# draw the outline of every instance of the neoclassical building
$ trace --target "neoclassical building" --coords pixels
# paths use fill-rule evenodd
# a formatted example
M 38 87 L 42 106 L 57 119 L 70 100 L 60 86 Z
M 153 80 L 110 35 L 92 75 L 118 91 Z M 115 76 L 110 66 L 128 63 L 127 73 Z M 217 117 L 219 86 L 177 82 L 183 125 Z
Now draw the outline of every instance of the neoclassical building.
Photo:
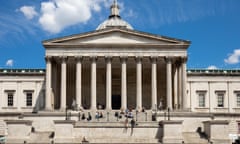
M 80 122 L 80 115 L 86 112 L 94 114 L 97 111 L 103 111 L 108 120 L 113 121 L 110 115 L 119 110 L 131 109 L 136 112 L 135 117 L 139 122 L 139 129 L 150 132 L 146 137 L 149 141 L 142 140 L 138 142 L 155 142 L 152 137 L 154 132 L 159 133 L 160 128 L 165 133 L 154 138 L 163 143 L 182 142 L 191 142 L 192 137 L 201 143 L 209 142 L 218 143 L 229 143 L 235 139 L 240 132 L 240 70 L 218 70 L 196 69 L 187 69 L 186 65 L 188 57 L 187 50 L 191 43 L 190 41 L 184 40 L 138 31 L 120 17 L 118 4 L 116 1 L 112 4 L 109 18 L 99 25 L 94 31 L 42 41 L 45 51 L 46 69 L 0 69 L 0 120 L 5 121 L 0 124 L 0 136 L 6 135 L 10 143 L 14 143 L 21 137 L 14 137 L 15 133 L 20 133 L 26 137 L 20 141 L 34 142 L 35 135 L 33 131 L 29 135 L 29 124 L 35 130 L 46 134 L 49 131 L 55 132 L 55 136 L 51 140 L 67 141 L 66 143 L 76 142 L 78 137 L 85 138 L 85 136 L 94 142 L 111 142 L 108 140 L 104 141 L 101 136 L 92 137 L 83 130 L 89 128 L 87 132 L 94 131 L 91 124 L 85 123 L 86 127 L 84 127 L 80 124 L 67 121 L 62 122 L 67 116 L 68 111 L 73 111 L 72 119 Z M 168 138 L 166 129 L 174 130 L 168 124 L 173 125 L 177 132 L 174 139 Z M 203 129 L 208 138 L 200 142 L 201 138 L 193 134 L 198 132 L 198 128 Z M 157 122 L 161 121 L 162 127 L 156 125 L 147 117 L 156 116 Z M 173 122 L 165 122 L 167 109 L 169 112 Z M 136 139 L 141 139 L 142 135 L 137 133 L 134 138 L 127 142 L 136 142 Z M 99 125 L 95 123 L 93 128 L 109 128 L 109 124 L 105 127 L 103 123 Z M 218 134 L 215 132 L 219 128 L 228 129 Z M 23 130 L 15 129 L 16 125 L 24 125 Z M 8 134 L 3 134 L 5 125 L 8 127 Z M 118 123 L 111 124 L 112 127 L 121 128 Z M 71 129 L 70 133 L 63 133 L 67 129 Z M 111 129 L 110 132 L 106 130 L 109 135 L 115 131 Z M 140 114 L 143 108 L 147 113 Z M 122 133 L 123 141 L 116 142 L 124 142 L 125 137 Z M 141 125 L 141 120 L 146 122 Z M 215 137 L 213 135 L 221 135 Z M 59 128 L 62 133 L 59 133 Z

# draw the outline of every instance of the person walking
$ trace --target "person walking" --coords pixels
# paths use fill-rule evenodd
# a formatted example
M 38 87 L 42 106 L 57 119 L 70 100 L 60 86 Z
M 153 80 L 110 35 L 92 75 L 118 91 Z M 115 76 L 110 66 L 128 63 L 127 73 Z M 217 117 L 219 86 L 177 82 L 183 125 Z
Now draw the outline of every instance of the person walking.
M 126 118 L 124 122 L 124 132 L 127 132 L 128 126 L 128 118 Z

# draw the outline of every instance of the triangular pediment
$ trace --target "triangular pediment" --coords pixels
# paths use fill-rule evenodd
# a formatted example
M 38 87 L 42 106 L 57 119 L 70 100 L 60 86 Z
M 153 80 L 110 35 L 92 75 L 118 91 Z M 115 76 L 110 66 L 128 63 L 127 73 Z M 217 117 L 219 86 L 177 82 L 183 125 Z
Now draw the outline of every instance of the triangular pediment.
M 111 28 L 113 29 L 109 29 L 97 31 L 86 33 L 69 36 L 55 39 L 49 40 L 43 42 L 44 45 L 49 45 L 47 44 L 54 45 L 54 44 L 61 45 L 61 44 L 65 45 L 70 44 L 68 45 L 95 44 L 93 45 L 100 44 L 113 44 L 111 45 L 118 44 L 155 44 L 159 45 L 178 44 L 189 44 L 189 42 L 187 41 L 172 38 L 146 33 L 141 32 L 133 30 L 129 30 L 117 28 Z

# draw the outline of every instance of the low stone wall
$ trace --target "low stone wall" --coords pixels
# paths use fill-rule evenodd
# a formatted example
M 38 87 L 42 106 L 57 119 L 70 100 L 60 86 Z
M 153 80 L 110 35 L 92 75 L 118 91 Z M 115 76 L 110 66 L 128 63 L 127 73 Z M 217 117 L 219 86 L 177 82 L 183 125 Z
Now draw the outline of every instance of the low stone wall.
M 28 141 L 30 139 L 30 135 L 32 130 L 32 121 L 28 120 L 8 120 L 4 121 L 6 122 L 8 129 L 8 133 L 6 143 L 24 143 Z
M 181 144 L 183 142 L 182 129 L 182 122 L 184 121 L 168 120 L 164 120 L 166 121 L 161 121 L 160 124 L 162 127 L 163 132 L 161 133 L 163 133 L 162 138 L 162 142 L 165 144 Z
M 54 121 L 56 130 L 55 131 L 55 135 L 54 142 L 57 143 L 75 143 L 81 141 L 87 141 L 93 143 L 137 143 L 158 143 L 160 138 L 161 133 L 161 129 L 158 124 L 157 122 L 138 122 L 132 129 L 130 125 L 125 126 L 124 123 L 120 122 L 84 122 L 64 121 Z
M 211 121 L 205 121 L 204 124 L 204 131 L 207 135 L 209 139 L 209 141 L 213 143 L 214 144 L 226 144 L 230 143 L 230 140 L 228 136 L 229 132 L 229 126 L 228 128 L 229 122 L 230 121 L 222 120 L 213 120 Z

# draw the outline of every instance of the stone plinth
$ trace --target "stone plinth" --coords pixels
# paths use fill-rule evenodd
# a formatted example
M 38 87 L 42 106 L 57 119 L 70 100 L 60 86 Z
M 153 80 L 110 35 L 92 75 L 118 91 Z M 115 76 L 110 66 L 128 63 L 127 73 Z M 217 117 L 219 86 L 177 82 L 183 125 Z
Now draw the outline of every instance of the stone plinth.
M 23 143 L 28 141 L 29 140 L 32 128 L 32 121 L 28 120 L 7 120 L 4 122 L 6 122 L 8 129 L 8 133 L 6 141 L 8 143 L 13 143 L 11 144 L 18 143 Z
M 160 124 L 162 127 L 163 133 L 162 138 L 162 142 L 165 144 L 181 144 L 183 140 L 182 131 L 182 123 L 183 121 L 176 120 L 172 120 L 168 121 L 164 120 L 165 121 L 161 121 Z
M 73 143 L 74 141 L 73 126 L 75 122 L 76 121 L 70 120 L 56 120 L 54 121 L 55 127 L 55 133 L 54 142 L 59 143 Z
M 209 139 L 209 141 L 213 143 L 214 144 L 226 144 L 230 143 L 230 139 L 228 137 L 229 130 L 228 130 L 229 128 L 228 123 L 229 125 L 229 121 L 223 120 L 213 120 L 211 121 L 207 121 L 203 122 L 204 124 L 204 131 L 207 135 Z

